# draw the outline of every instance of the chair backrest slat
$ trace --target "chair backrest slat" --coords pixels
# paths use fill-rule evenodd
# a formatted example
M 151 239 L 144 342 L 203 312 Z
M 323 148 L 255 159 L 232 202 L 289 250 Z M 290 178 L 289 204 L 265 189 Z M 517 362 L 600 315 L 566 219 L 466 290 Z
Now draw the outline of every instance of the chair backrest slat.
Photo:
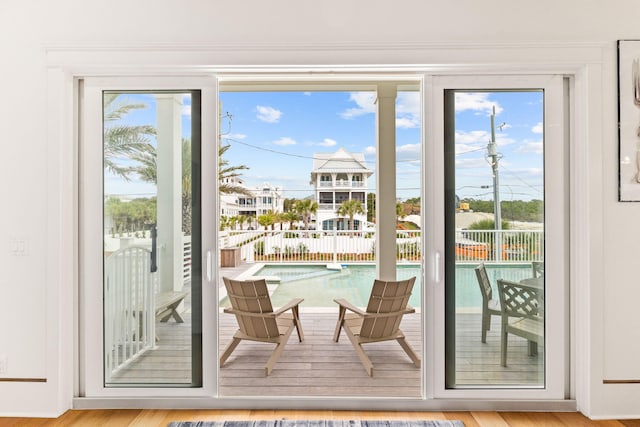
M 241 332 L 249 336 L 260 338 L 272 338 L 278 336 L 279 332 L 275 318 L 263 318 L 252 316 L 242 315 L 241 312 L 254 313 L 272 313 L 273 309 L 269 295 L 267 285 L 265 279 L 241 281 L 231 279 L 224 277 L 223 279 L 232 308 L 236 311 L 235 315 Z
M 415 276 L 409 279 L 398 281 L 386 281 L 376 280 L 375 279 L 366 311 L 368 313 L 392 313 L 397 312 L 398 314 L 394 316 L 375 318 L 366 318 L 364 321 L 360 331 L 360 336 L 367 338 L 379 338 L 391 335 L 398 330 L 412 291 L 415 280 Z
M 485 304 L 492 299 L 492 289 L 484 263 L 481 264 L 475 267 L 475 271 L 477 280 L 480 288 L 483 300 Z
M 544 316 L 544 290 L 535 286 L 499 279 L 497 282 L 500 301 L 503 316 L 520 317 L 538 319 Z

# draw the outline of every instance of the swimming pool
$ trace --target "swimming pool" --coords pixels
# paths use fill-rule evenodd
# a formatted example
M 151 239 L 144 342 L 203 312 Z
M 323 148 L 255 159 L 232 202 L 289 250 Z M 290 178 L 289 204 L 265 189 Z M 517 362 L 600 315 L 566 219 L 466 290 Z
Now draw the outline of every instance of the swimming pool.
M 255 276 L 279 277 L 280 281 L 271 296 L 273 305 L 277 307 L 283 305 L 293 298 L 304 298 L 303 306 L 312 307 L 335 307 L 334 298 L 343 298 L 358 306 L 366 306 L 376 272 L 375 265 L 345 264 L 341 270 L 330 270 L 324 265 L 277 265 L 266 265 L 251 274 Z M 456 267 L 456 308 L 462 309 L 480 308 L 482 301 L 474 270 L 475 265 L 461 264 Z M 487 272 L 494 288 L 498 278 L 517 281 L 531 276 L 531 265 L 501 265 L 497 266 L 486 264 Z M 401 280 L 416 276 L 416 281 L 409 303 L 415 307 L 420 307 L 421 275 L 421 265 L 397 265 L 397 279 Z M 227 302 L 223 300 L 220 306 L 225 306 Z

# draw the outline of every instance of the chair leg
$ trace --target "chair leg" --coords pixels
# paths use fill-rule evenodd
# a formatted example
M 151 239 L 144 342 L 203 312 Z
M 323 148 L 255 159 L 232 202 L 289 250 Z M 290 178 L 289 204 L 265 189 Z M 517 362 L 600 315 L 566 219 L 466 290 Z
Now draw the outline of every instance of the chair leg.
M 275 348 L 265 366 L 265 374 L 266 376 L 270 375 L 276 363 L 284 349 L 284 348 L 290 337 L 293 330 L 293 326 L 287 330 L 287 331 L 284 335 L 280 336 L 280 341 L 276 344 L 276 348 Z
M 501 334 L 501 366 L 506 367 L 507 351 L 508 338 L 508 334 L 503 326 Z
M 484 312 L 482 315 L 482 326 L 481 341 L 482 343 L 486 343 L 486 338 L 487 332 L 490 328 L 490 316 L 487 316 Z
M 373 365 L 369 358 L 364 351 L 361 345 L 351 331 L 349 327 L 347 327 L 342 329 L 344 329 L 347 336 L 351 342 L 360 360 L 369 377 L 373 375 Z
M 339 316 L 338 320 L 334 334 L 333 339 L 336 342 L 338 342 L 341 328 L 343 327 L 346 313 L 346 309 L 340 305 L 339 310 Z
M 297 334 L 300 342 L 304 341 L 304 336 L 300 321 L 299 314 L 299 308 L 300 307 L 296 306 L 292 308 L 293 316 L 293 321 L 296 328 Z
M 222 367 L 228 358 L 237 346 L 240 343 L 241 339 L 234 337 L 233 337 L 231 342 L 228 344 L 223 353 L 220 357 L 220 367 Z
M 421 364 L 421 362 L 419 358 L 410 345 L 406 341 L 405 337 L 400 337 L 402 338 L 397 338 L 398 343 L 400 344 L 403 349 L 413 362 L 415 366 L 419 368 Z

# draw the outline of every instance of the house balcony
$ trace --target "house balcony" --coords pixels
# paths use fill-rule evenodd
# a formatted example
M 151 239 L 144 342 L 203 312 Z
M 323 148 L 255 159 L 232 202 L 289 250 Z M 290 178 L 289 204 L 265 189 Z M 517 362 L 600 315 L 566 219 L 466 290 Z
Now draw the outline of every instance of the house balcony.
M 327 181 L 323 181 L 319 182 L 318 187 L 323 189 L 332 188 L 340 189 L 351 188 L 356 188 L 361 189 L 365 187 L 365 183 L 362 181 L 337 180 L 333 182 Z

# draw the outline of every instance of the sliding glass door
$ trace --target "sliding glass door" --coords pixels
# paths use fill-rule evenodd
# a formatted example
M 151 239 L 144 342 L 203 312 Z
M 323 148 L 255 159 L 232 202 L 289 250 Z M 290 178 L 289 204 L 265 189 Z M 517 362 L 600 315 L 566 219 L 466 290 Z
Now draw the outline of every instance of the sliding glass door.
M 255 81 L 235 76 L 221 77 L 221 94 L 216 79 L 147 78 L 88 79 L 81 84 L 80 207 L 81 385 L 86 396 L 203 396 L 225 399 L 309 398 L 404 399 L 409 407 L 424 398 L 562 399 L 568 383 L 565 366 L 569 349 L 566 288 L 568 274 L 567 83 L 561 76 L 415 76 L 393 80 L 373 75 L 360 80 L 290 81 L 285 77 Z M 305 338 L 301 343 L 293 335 L 270 376 L 262 367 L 272 351 L 271 344 L 243 341 L 219 367 L 220 356 L 239 328 L 234 315 L 223 311 L 229 305 L 222 276 L 239 280 L 265 278 L 274 307 L 301 297 L 300 316 Z M 399 280 L 417 277 L 406 314 L 397 328 L 406 340 L 365 343 L 374 367 L 371 376 L 347 336 L 334 340 L 338 310 L 335 299 L 347 299 L 359 308 L 367 305 L 374 279 Z M 406 341 L 413 347 L 418 361 L 402 349 Z
M 436 234 L 434 246 L 442 256 L 443 275 L 435 285 L 436 296 L 443 309 L 437 321 L 444 341 L 441 382 L 434 387 L 441 395 L 469 394 L 471 389 L 484 388 L 496 396 L 506 396 L 502 390 L 525 395 L 562 396 L 565 343 L 565 275 L 568 250 L 565 237 L 566 202 L 563 195 L 567 192 L 564 121 L 565 101 L 562 77 L 461 78 L 437 79 L 434 92 L 442 104 L 441 123 L 437 124 L 442 136 L 439 155 L 443 158 L 441 192 L 441 232 Z
M 177 88 L 140 79 L 91 80 L 82 85 L 85 104 L 84 137 L 81 149 L 82 166 L 81 219 L 84 223 L 83 256 L 88 267 L 84 269 L 87 327 L 101 326 L 102 334 L 85 333 L 84 363 L 95 368 L 87 371 L 87 388 L 93 391 L 128 388 L 202 388 L 204 383 L 203 344 L 203 288 L 211 278 L 204 277 L 208 258 L 203 247 L 212 248 L 212 236 L 206 238 L 203 229 L 211 229 L 214 220 L 202 217 L 211 208 L 203 205 L 203 187 L 213 194 L 212 180 L 206 183 L 204 176 L 211 178 L 216 167 L 203 167 L 203 137 L 211 135 L 215 124 L 203 125 L 205 117 L 215 117 L 211 108 L 216 102 L 203 101 L 203 94 L 215 98 L 214 85 L 207 88 Z M 203 115 L 203 106 L 210 109 Z

